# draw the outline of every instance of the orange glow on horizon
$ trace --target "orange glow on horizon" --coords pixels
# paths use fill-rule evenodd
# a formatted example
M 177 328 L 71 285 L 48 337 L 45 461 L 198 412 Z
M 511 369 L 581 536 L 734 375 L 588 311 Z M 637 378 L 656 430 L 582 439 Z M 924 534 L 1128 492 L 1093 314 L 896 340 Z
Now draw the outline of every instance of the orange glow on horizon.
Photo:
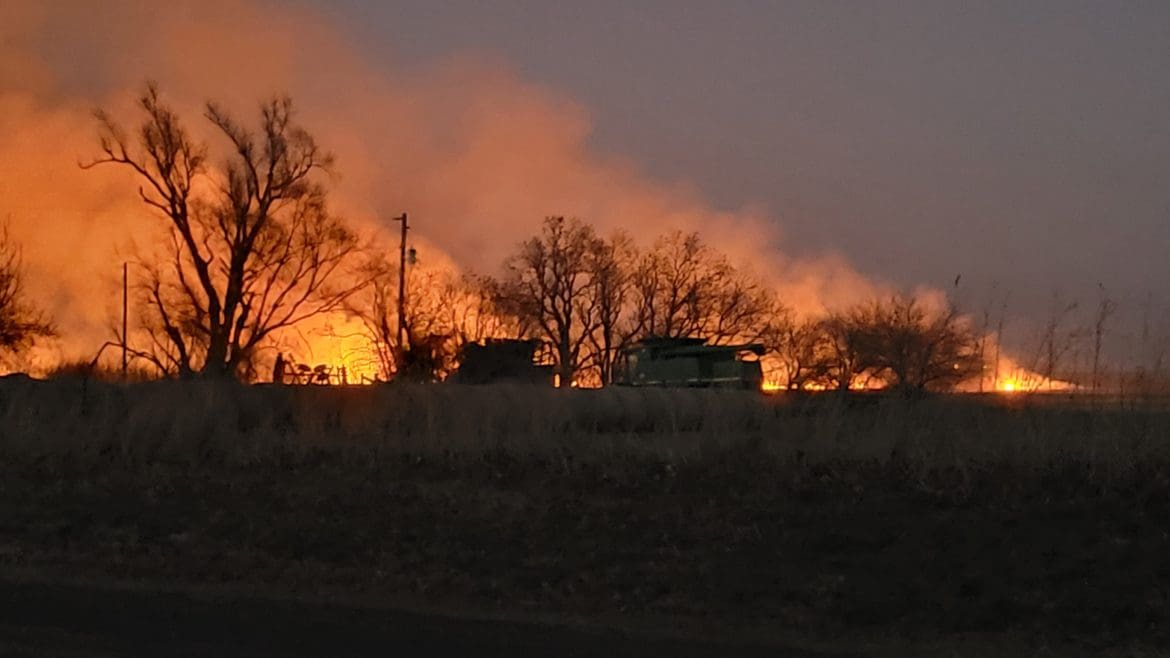
M 1009 394 L 1059 392 L 1074 391 L 1078 389 L 1078 385 L 1072 382 L 1054 379 L 1049 379 L 1040 374 L 1021 369 L 1017 370 L 1006 376 L 1001 376 L 998 381 L 994 381 L 991 390 L 996 393 Z

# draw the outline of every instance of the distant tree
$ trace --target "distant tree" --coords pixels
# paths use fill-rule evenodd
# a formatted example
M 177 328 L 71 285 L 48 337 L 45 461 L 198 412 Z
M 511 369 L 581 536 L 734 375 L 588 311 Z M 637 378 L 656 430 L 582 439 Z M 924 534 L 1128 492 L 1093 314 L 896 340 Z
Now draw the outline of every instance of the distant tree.
M 461 346 L 488 338 L 517 338 L 528 334 L 518 317 L 511 313 L 507 301 L 503 299 L 502 286 L 499 281 L 489 276 L 464 274 L 452 285 L 442 288 L 444 297 L 442 306 Z
M 633 269 L 637 260 L 637 250 L 628 234 L 618 231 L 610 239 L 596 241 L 588 259 L 590 287 L 586 293 L 594 297 L 597 317 L 596 330 L 589 334 L 589 343 L 596 362 L 600 384 L 606 385 L 612 382 L 614 365 L 620 349 L 630 342 L 634 333 L 630 325 L 629 312 L 633 286 Z
M 782 363 L 787 379 L 786 388 L 790 390 L 800 390 L 813 386 L 832 386 L 835 380 L 831 377 L 834 361 L 830 335 L 825 329 L 824 320 L 810 318 L 800 321 L 789 321 L 779 326 L 779 331 L 773 343 L 774 347 L 773 351 Z
M 151 83 L 138 101 L 145 118 L 132 138 L 106 113 L 98 111 L 101 156 L 83 167 L 109 163 L 125 167 L 138 175 L 140 199 L 166 220 L 168 237 L 158 258 L 142 260 L 141 313 L 150 344 L 135 350 L 167 373 L 182 376 L 232 377 L 246 373 L 258 347 L 275 332 L 339 307 L 364 282 L 339 275 L 359 246 L 355 234 L 327 208 L 327 191 L 317 174 L 329 171 L 334 159 L 319 147 L 311 135 L 294 122 L 293 102 L 283 96 L 261 104 L 258 130 L 247 130 L 213 102 L 206 105 L 204 116 L 229 145 L 231 154 L 220 171 L 209 171 L 206 146 L 190 135 L 177 114 L 161 100 L 158 89 Z
M 953 306 L 932 310 L 914 296 L 896 296 L 863 303 L 818 319 L 808 319 L 788 326 L 776 351 L 788 374 L 788 389 L 801 389 L 814 385 L 843 391 L 866 381 L 877 380 L 889 388 L 912 392 L 952 390 L 961 383 L 982 375 L 984 368 L 984 352 L 981 339 L 967 318 Z
M 399 350 L 397 317 L 398 265 L 378 256 L 364 267 L 371 284 L 345 302 L 346 311 L 361 321 L 374 353 L 379 379 L 386 380 L 405 374 L 413 379 L 443 380 L 456 366 L 455 359 L 464 343 L 510 334 L 515 328 L 508 317 L 497 309 L 494 282 L 489 279 L 457 275 L 450 271 L 413 268 L 407 270 L 404 326 L 408 342 Z
M 592 266 L 597 255 L 604 248 L 592 228 L 580 220 L 549 216 L 544 222 L 540 234 L 522 243 L 517 252 L 505 261 L 506 274 L 501 287 L 501 295 L 510 313 L 521 319 L 521 323 L 550 345 L 555 355 L 560 387 L 570 386 L 580 367 L 584 349 L 599 325 L 598 298 L 592 294 L 595 282 Z
M 402 338 L 398 324 L 398 285 L 399 267 L 384 256 L 383 252 L 374 249 L 373 255 L 363 267 L 370 284 L 359 293 L 348 298 L 344 305 L 347 311 L 360 320 L 373 351 L 372 355 L 378 369 L 377 378 L 385 382 L 391 379 L 404 367 L 400 361 L 409 345 L 399 345 Z M 408 278 L 404 285 L 406 292 L 407 317 L 419 317 L 420 298 L 416 278 Z M 411 332 L 409 320 L 405 320 L 407 340 L 418 335 L 417 328 Z
M 702 295 L 697 302 L 700 323 L 699 334 L 717 344 L 726 344 L 738 342 L 771 342 L 771 337 L 790 320 L 789 310 L 777 299 L 775 291 L 750 273 L 733 267 L 721 256 L 713 265 Z
M 29 346 L 35 339 L 54 335 L 54 328 L 42 312 L 29 302 L 24 287 L 24 278 L 20 247 L 11 239 L 7 226 L 0 224 L 0 353 L 15 353 Z
M 873 330 L 873 320 L 864 307 L 856 307 L 848 311 L 832 313 L 818 323 L 824 342 L 816 354 L 819 361 L 815 367 L 821 373 L 828 388 L 844 391 L 852 387 L 857 379 L 873 372 L 877 350 Z
M 500 317 L 514 318 L 515 335 L 545 339 L 556 355 L 561 380 L 604 385 L 612 382 L 614 362 L 622 349 L 634 341 L 648 336 L 675 338 L 702 337 L 714 343 L 760 342 L 773 349 L 791 316 L 769 287 L 748 272 L 732 267 L 727 258 L 702 242 L 696 233 L 673 232 L 657 239 L 649 249 L 641 253 L 626 233 L 619 232 L 607 239 L 599 238 L 590 226 L 580 221 L 554 217 L 546 219 L 540 235 L 521 244 L 520 250 L 505 262 L 506 276 L 498 285 L 498 302 L 493 306 Z
M 715 256 L 711 249 L 702 243 L 698 234 L 675 231 L 659 238 L 643 256 L 634 273 L 633 287 L 636 301 L 636 327 L 646 335 L 669 337 L 697 336 L 701 331 L 701 302 L 706 296 L 712 274 Z
M 703 337 L 720 344 L 762 340 L 769 332 L 771 325 L 785 316 L 786 311 L 776 298 L 773 290 L 751 274 L 733 266 L 726 257 L 702 242 L 698 234 L 675 231 L 659 238 L 632 271 L 632 287 L 634 325 L 641 334 L 668 337 Z
M 1065 301 L 1058 292 L 1053 291 L 1048 317 L 1042 330 L 1038 347 L 1033 356 L 1030 370 L 1041 373 L 1042 378 L 1035 378 L 1030 384 L 1031 389 L 1039 388 L 1046 381 L 1051 390 L 1066 358 L 1083 335 L 1080 329 L 1069 324 L 1071 314 L 1079 308 L 1079 303 L 1075 301 Z
M 859 308 L 853 316 L 862 337 L 861 348 L 868 366 L 891 387 L 908 391 L 946 391 L 982 373 L 983 365 L 978 337 L 965 317 L 952 306 L 933 312 L 928 311 L 920 301 L 912 296 L 895 296 L 887 300 L 879 300 Z
M 1102 384 L 1101 357 L 1104 337 L 1109 319 L 1117 309 L 1116 303 L 1109 297 L 1103 284 L 1098 284 L 1100 295 L 1094 323 L 1093 332 L 1092 369 L 1091 389 L 1093 393 L 1099 393 Z

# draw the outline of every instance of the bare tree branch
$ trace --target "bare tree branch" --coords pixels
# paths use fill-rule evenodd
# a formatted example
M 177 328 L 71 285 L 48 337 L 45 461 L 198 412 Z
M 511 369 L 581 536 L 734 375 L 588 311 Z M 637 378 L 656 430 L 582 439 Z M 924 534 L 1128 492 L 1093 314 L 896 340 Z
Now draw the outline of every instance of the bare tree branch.
M 156 85 L 150 84 L 139 101 L 145 117 L 133 140 L 106 113 L 98 111 L 100 156 L 82 167 L 113 163 L 130 168 L 143 182 L 139 193 L 145 204 L 167 219 L 171 239 L 163 245 L 165 268 L 143 263 L 147 278 L 141 297 L 147 335 L 158 364 L 173 375 L 240 376 L 253 368 L 251 362 L 258 347 L 278 331 L 315 316 L 337 310 L 365 282 L 359 278 L 341 279 L 360 245 L 356 235 L 327 209 L 327 190 L 314 180 L 314 171 L 330 169 L 333 161 L 295 121 L 292 102 L 285 96 L 261 104 L 259 131 L 249 132 L 214 103 L 208 103 L 204 116 L 233 147 L 222 168 L 225 177 L 206 194 L 196 195 L 195 182 L 207 176 L 207 148 L 189 135 L 176 113 L 163 103 Z

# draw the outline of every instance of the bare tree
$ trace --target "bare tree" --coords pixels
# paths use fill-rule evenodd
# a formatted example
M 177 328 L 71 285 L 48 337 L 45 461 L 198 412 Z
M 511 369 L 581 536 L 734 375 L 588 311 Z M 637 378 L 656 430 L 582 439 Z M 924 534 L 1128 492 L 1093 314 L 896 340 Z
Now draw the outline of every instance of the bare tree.
M 596 300 L 597 330 L 589 334 L 589 342 L 596 365 L 600 383 L 606 385 L 612 382 L 614 364 L 621 348 L 628 344 L 634 334 L 628 317 L 633 283 L 633 268 L 637 260 L 637 251 L 630 237 L 625 232 L 618 232 L 608 240 L 597 240 L 589 259 L 591 289 L 587 292 Z
M 520 319 L 510 312 L 507 302 L 503 298 L 501 282 L 489 276 L 463 274 L 453 285 L 444 288 L 444 308 L 450 325 L 454 330 L 460 346 L 473 342 L 479 342 L 487 338 L 518 338 L 528 334 Z
M 785 309 L 776 299 L 774 291 L 749 273 L 732 266 L 727 258 L 702 242 L 698 234 L 675 231 L 659 238 L 650 250 L 643 255 L 632 274 L 633 325 L 640 334 L 668 337 L 702 337 L 718 343 L 762 340 L 769 332 L 769 324 L 784 316 Z
M 445 378 L 454 369 L 456 356 L 464 344 L 485 338 L 511 335 L 516 329 L 509 317 L 496 308 L 496 294 L 493 280 L 459 275 L 449 271 L 411 268 L 407 270 L 404 326 L 408 342 L 400 351 L 397 320 L 398 267 L 381 258 L 375 258 L 364 266 L 371 284 L 346 302 L 346 311 L 360 320 L 373 351 L 379 379 L 388 380 L 400 374 L 433 380 Z M 403 363 L 397 362 L 401 354 Z
M 658 239 L 644 256 L 635 272 L 636 314 L 638 328 L 647 335 L 667 337 L 685 337 L 700 334 L 701 325 L 700 300 L 705 296 L 712 270 L 713 253 L 700 239 L 697 233 L 675 231 Z
M 595 286 L 589 261 L 600 249 L 599 240 L 590 226 L 576 219 L 549 217 L 544 221 L 541 234 L 522 243 L 517 253 L 505 261 L 506 276 L 503 285 L 503 297 L 509 300 L 511 312 L 535 329 L 534 333 L 551 345 L 556 356 L 560 387 L 570 386 L 581 365 L 582 349 L 598 327 L 598 299 L 589 291 Z
M 11 239 L 7 225 L 0 225 L 0 353 L 14 353 L 28 346 L 37 338 L 53 336 L 54 328 L 41 311 L 37 309 L 29 302 L 25 293 L 21 254 L 20 248 Z
M 983 303 L 978 331 L 979 341 L 979 357 L 986 370 L 988 361 L 987 354 L 987 344 L 991 336 L 991 315 L 990 298 Z M 977 383 L 977 392 L 984 393 L 986 382 L 986 372 L 979 376 Z M 998 289 L 998 281 L 993 281 L 991 285 L 991 294 L 993 299 Z M 994 390 L 998 374 L 998 362 L 995 368 L 993 375 L 992 386 Z M 997 354 L 996 363 L 998 360 L 998 342 L 996 349 Z
M 364 266 L 370 284 L 358 295 L 354 295 L 345 301 L 346 310 L 361 321 L 372 352 L 371 357 L 377 367 L 377 379 L 384 381 L 391 379 L 399 368 L 398 358 L 401 338 L 397 322 L 398 305 L 397 300 L 398 283 L 398 268 L 392 265 L 383 257 L 376 257 L 369 260 Z M 407 300 L 412 299 L 415 295 L 407 294 Z
M 1141 304 L 1141 326 L 1136 365 L 1133 369 L 1132 380 L 1128 385 L 1130 390 L 1136 394 L 1144 397 L 1156 393 L 1165 393 L 1170 391 L 1164 378 L 1164 368 L 1167 350 L 1170 345 L 1170 336 L 1163 332 L 1155 329 L 1169 325 L 1170 316 L 1163 308 L 1162 318 L 1155 318 L 1154 302 L 1152 293 L 1147 292 Z M 1119 378 L 1120 394 L 1124 397 L 1127 385 L 1126 377 Z
M 1092 361 L 1092 378 L 1091 385 L 1093 394 L 1099 392 L 1101 383 L 1100 376 L 1101 372 L 1100 365 L 1103 340 L 1109 318 L 1113 315 L 1117 307 L 1116 303 L 1109 297 L 1103 284 L 1098 284 L 1100 295 L 1093 331 L 1094 339 Z
M 141 200 L 167 220 L 168 240 L 160 247 L 163 258 L 140 262 L 145 279 L 140 286 L 143 318 L 150 345 L 136 350 L 166 372 L 180 376 L 239 377 L 249 368 L 257 347 L 277 331 L 314 316 L 338 309 L 362 282 L 338 276 L 359 245 L 353 232 L 327 209 L 327 192 L 316 174 L 330 170 L 333 160 L 295 120 L 291 101 L 283 96 L 261 104 L 258 132 L 247 130 L 213 102 L 206 105 L 204 116 L 229 145 L 232 152 L 219 172 L 209 171 L 206 146 L 190 135 L 177 114 L 162 102 L 157 87 L 151 83 L 138 101 L 145 116 L 133 139 L 106 113 L 98 111 L 101 155 L 83 168 L 109 163 L 123 166 L 138 174 Z
M 996 389 L 999 385 L 1001 373 L 1001 353 L 1004 342 L 1004 330 L 1009 300 L 1009 293 L 1005 292 L 1000 303 L 995 333 L 995 350 L 994 355 L 992 389 Z
M 952 305 L 933 313 L 927 311 L 917 299 L 911 296 L 896 296 L 887 301 L 875 301 L 860 315 L 868 324 L 864 331 L 871 337 L 867 344 L 872 353 L 869 358 L 876 372 L 885 377 L 891 387 L 910 391 L 949 390 L 975 376 L 982 376 L 983 364 L 978 337 L 958 310 Z
M 641 254 L 627 235 L 619 232 L 608 240 L 599 238 L 589 226 L 577 220 L 555 217 L 546 219 L 541 235 L 522 244 L 519 252 L 506 261 L 507 276 L 499 288 L 501 294 L 496 309 L 502 316 L 516 318 L 517 336 L 541 336 L 555 350 L 561 380 L 607 384 L 612 380 L 614 362 L 621 348 L 642 337 L 702 337 L 718 344 L 749 341 L 778 346 L 782 341 L 780 334 L 791 316 L 769 287 L 747 272 L 734 268 L 724 256 L 702 243 L 698 234 L 676 231 L 659 238 L 649 250 Z
M 815 368 L 822 373 L 828 387 L 841 391 L 849 390 L 858 378 L 874 370 L 875 339 L 872 330 L 872 317 L 868 315 L 866 306 L 858 306 L 846 312 L 834 312 L 818 324 L 824 335 L 824 347 L 817 352 L 820 361 Z
M 407 270 L 407 278 L 405 288 L 408 293 L 403 306 L 405 313 L 404 322 L 407 344 L 402 349 L 392 351 L 402 360 L 396 364 L 396 377 L 404 377 L 416 381 L 436 381 L 441 379 L 453 369 L 458 346 L 456 329 L 449 320 L 446 307 L 454 302 L 455 283 L 447 272 L 419 270 L 412 268 Z
M 1066 328 L 1065 324 L 1070 314 L 1078 308 L 1079 304 L 1075 301 L 1067 302 L 1062 300 L 1060 294 L 1054 291 L 1048 318 L 1042 331 L 1040 343 L 1033 359 L 1031 370 L 1040 372 L 1048 383 L 1049 390 L 1053 388 L 1060 364 L 1079 338 L 1081 333 L 1074 328 Z M 1030 387 L 1034 390 L 1044 382 L 1036 381 Z
M 850 388 L 861 376 L 877 378 L 890 388 L 913 392 L 950 390 L 971 378 L 983 376 L 984 363 L 980 340 L 967 318 L 951 305 L 931 313 L 913 296 L 896 296 L 887 300 L 879 299 L 833 314 L 821 321 L 804 326 L 794 337 L 787 359 L 791 362 L 790 370 L 801 376 L 794 382 L 797 386 L 822 381 L 839 390 Z
M 782 326 L 788 319 L 788 311 L 777 299 L 774 290 L 764 284 L 757 278 L 728 264 L 725 258 L 720 257 L 712 266 L 701 295 L 697 301 L 697 312 L 700 319 L 699 334 L 717 345 L 739 342 L 769 342 L 768 338 L 776 333 L 772 329 Z
M 835 352 L 831 334 L 826 329 L 825 320 L 809 318 L 801 321 L 789 321 L 779 325 L 779 335 L 773 352 L 781 360 L 786 376 L 786 388 L 790 390 L 803 390 L 810 387 L 831 386 L 836 382 L 832 375 L 835 361 L 833 357 Z

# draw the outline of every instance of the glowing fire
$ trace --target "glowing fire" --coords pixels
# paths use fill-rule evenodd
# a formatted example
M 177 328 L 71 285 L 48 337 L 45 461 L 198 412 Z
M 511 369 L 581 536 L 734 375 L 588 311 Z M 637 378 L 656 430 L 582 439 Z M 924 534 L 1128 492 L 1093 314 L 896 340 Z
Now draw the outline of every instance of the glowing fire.
M 316 326 L 308 328 L 295 337 L 289 337 L 285 354 L 291 363 L 312 367 L 323 366 L 333 375 L 332 383 L 342 383 L 342 372 L 346 384 L 371 384 L 379 379 L 379 366 L 376 348 L 360 323 L 341 314 L 337 314 L 324 319 Z
M 884 384 L 878 380 L 873 378 L 859 376 L 852 381 L 849 387 L 850 390 L 858 391 L 869 390 L 877 390 L 884 388 Z M 787 390 L 786 386 L 778 379 L 770 378 L 765 380 L 761 386 L 761 390 L 766 393 L 777 393 Z M 801 386 L 800 390 L 805 391 L 828 391 L 834 388 L 820 382 L 806 382 Z
M 1026 369 L 1011 363 L 1011 367 L 1007 368 L 1007 374 L 1001 374 L 997 380 L 993 375 L 984 380 L 985 385 L 990 384 L 989 388 L 993 391 L 1000 393 L 1007 394 L 1054 392 L 1064 392 L 1073 391 L 1079 388 L 1075 383 L 1056 379 L 1050 379 L 1041 374 Z
M 339 313 L 322 319 L 313 326 L 304 328 L 298 335 L 283 343 L 283 352 L 292 363 L 314 367 L 322 365 L 328 369 L 333 383 L 341 383 L 340 373 L 345 372 L 344 382 L 351 385 L 370 384 L 379 380 L 380 372 L 377 349 L 359 321 Z M 1005 357 L 997 379 L 989 367 L 980 388 L 978 377 L 964 384 L 959 390 L 972 392 L 989 390 L 1001 394 L 1013 394 L 1074 391 L 1078 386 L 1071 382 L 1047 378 L 1023 367 Z M 786 377 L 781 367 L 770 363 L 760 390 L 768 394 L 777 394 L 786 390 Z M 876 390 L 886 385 L 878 378 L 859 376 L 850 385 L 850 390 Z M 806 382 L 801 389 L 807 391 L 824 391 L 831 388 L 820 382 Z M 599 383 L 584 380 L 572 382 L 574 387 L 595 388 Z

